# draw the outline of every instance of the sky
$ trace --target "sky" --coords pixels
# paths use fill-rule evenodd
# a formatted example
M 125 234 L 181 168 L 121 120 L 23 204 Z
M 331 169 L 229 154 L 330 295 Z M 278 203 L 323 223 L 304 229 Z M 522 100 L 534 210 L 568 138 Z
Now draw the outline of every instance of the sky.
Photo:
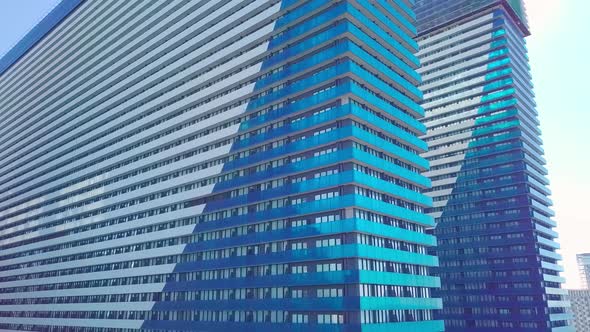
M 535 91 L 549 172 L 550 187 L 553 192 L 554 209 L 562 246 L 561 252 L 564 258 L 565 276 L 567 280 L 566 287 L 575 289 L 580 285 L 575 258 L 576 253 L 590 252 L 590 214 L 585 208 L 585 204 L 590 204 L 590 150 L 588 146 L 589 138 L 585 131 L 590 131 L 590 109 L 586 109 L 587 100 L 590 95 L 588 79 L 590 75 L 590 44 L 588 37 L 590 33 L 590 20 L 586 17 L 590 10 L 590 0 L 525 0 L 532 34 L 527 41 Z M 9 50 L 33 26 L 57 4 L 59 0 L 0 0 L 0 56 Z
M 39 21 L 60 1 L 58 0 L 0 0 L 0 58 L 8 51 Z
M 585 204 L 590 205 L 590 149 L 588 145 L 590 141 L 590 110 L 587 100 L 590 95 L 588 79 L 590 75 L 590 44 L 588 40 L 590 33 L 590 21 L 586 15 L 590 10 L 590 0 L 525 0 L 532 35 L 528 38 L 527 42 L 543 139 L 553 201 L 561 250 L 564 260 L 566 287 L 577 289 L 580 285 L 575 258 L 576 253 L 590 252 L 590 211 L 585 209 Z

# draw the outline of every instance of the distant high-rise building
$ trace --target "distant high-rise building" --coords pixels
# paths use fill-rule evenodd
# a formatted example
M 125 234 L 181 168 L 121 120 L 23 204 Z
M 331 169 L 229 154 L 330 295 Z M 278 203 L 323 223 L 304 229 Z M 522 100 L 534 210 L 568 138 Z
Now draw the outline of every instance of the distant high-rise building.
M 433 201 L 421 192 L 431 184 L 424 174 L 429 162 L 418 154 L 426 151 L 421 103 L 412 1 L 322 0 L 103 0 L 97 1 L 65 0 L 0 61 L 0 329 L 57 332 L 204 331 L 286 332 L 291 331 L 326 332 L 443 331 L 443 322 L 433 319 L 433 311 L 442 308 L 440 299 L 431 298 L 431 289 L 439 287 L 439 279 L 428 274 L 438 259 L 426 252 L 437 240 L 424 232 L 435 223 L 424 211 Z
M 580 278 L 581 283 L 581 287 L 584 289 L 590 289 L 590 253 L 585 253 L 581 254 L 577 254 L 577 261 Z
M 582 290 L 568 290 L 573 316 L 573 325 L 576 332 L 590 332 L 590 289 L 586 289 Z
M 571 331 L 566 291 L 560 287 L 563 282 L 557 243 L 546 170 L 528 62 L 525 38 L 529 33 L 521 1 L 480 0 L 416 0 L 416 12 L 418 21 L 422 84 L 427 132 L 423 139 L 429 144 L 429 151 L 423 154 L 431 163 L 431 169 L 425 173 L 432 181 L 432 188 L 427 191 L 434 201 L 434 208 L 427 210 L 436 220 L 435 233 L 438 237 L 439 274 L 442 286 L 440 293 L 444 308 L 439 317 L 445 320 L 447 331 Z

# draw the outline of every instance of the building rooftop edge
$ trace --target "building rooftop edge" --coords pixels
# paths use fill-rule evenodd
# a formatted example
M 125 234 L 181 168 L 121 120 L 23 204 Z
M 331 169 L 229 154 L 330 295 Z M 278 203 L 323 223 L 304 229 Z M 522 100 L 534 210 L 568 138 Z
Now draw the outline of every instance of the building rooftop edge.
M 465 19 L 478 12 L 488 10 L 500 5 L 504 8 L 514 21 L 524 35 L 526 37 L 532 35 L 527 25 L 523 21 L 523 20 L 515 11 L 513 7 L 506 2 L 506 0 L 502 0 L 498 3 L 494 3 L 480 8 L 475 9 L 475 10 L 465 14 L 452 19 L 446 22 L 437 25 L 431 28 L 427 29 L 423 31 L 418 31 L 417 38 L 421 37 L 432 33 L 450 24 L 458 22 Z
M 6 53 L 0 59 L 0 76 L 4 74 L 7 70 L 26 54 L 30 50 L 51 31 L 76 8 L 85 0 L 61 0 L 54 8 Z

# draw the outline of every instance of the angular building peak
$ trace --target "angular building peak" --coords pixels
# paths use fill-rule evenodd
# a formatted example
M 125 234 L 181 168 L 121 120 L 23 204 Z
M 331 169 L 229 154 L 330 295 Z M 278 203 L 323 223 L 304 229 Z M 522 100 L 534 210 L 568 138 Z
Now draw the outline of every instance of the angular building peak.
M 416 0 L 415 9 L 417 20 L 417 27 L 420 35 L 431 33 L 439 29 L 446 29 L 451 25 L 462 21 L 468 19 L 474 15 L 479 15 L 498 7 L 502 6 L 513 20 L 516 26 L 518 26 L 524 35 L 528 36 L 530 33 L 523 0 Z

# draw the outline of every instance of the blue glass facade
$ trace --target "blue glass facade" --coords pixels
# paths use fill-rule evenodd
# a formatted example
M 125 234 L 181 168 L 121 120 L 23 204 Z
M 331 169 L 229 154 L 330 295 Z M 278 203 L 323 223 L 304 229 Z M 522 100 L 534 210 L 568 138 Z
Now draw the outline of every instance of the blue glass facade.
M 430 150 L 423 154 L 432 164 L 426 175 L 432 180 L 432 188 L 426 191 L 433 200 L 433 207 L 427 210 L 437 223 L 433 231 L 439 243 L 434 251 L 440 260 L 436 273 L 441 279 L 441 290 L 434 293 L 443 299 L 443 309 L 436 317 L 445 320 L 445 331 L 571 331 L 566 291 L 561 288 L 563 281 L 557 242 L 547 178 L 524 37 L 529 33 L 519 19 L 517 2 L 489 1 L 469 1 L 470 6 L 462 6 L 462 1 L 423 1 L 417 3 L 422 84 L 427 132 L 424 137 Z
M 60 68 L 60 81 L 46 87 L 56 91 L 44 103 L 47 110 L 35 115 L 35 96 L 5 103 L 6 112 L 22 107 L 17 123 L 0 131 L 1 145 L 31 134 L 6 152 L 21 153 L 0 163 L 0 189 L 8 193 L 0 202 L 0 330 L 125 332 L 134 331 L 389 331 L 442 332 L 444 323 L 433 318 L 442 301 L 430 295 L 441 283 L 429 273 L 439 260 L 426 251 L 437 241 L 425 231 L 435 223 L 424 211 L 433 201 L 421 192 L 430 186 L 427 160 L 420 156 L 428 145 L 418 137 L 425 134 L 417 68 L 414 16 L 410 1 L 294 1 L 235 1 L 207 2 L 83 2 L 0 75 L 0 94 L 10 95 L 53 79 L 47 76 L 31 81 L 43 60 Z M 35 132 L 35 117 L 58 115 L 62 120 L 37 119 L 49 129 Z M 74 49 L 79 39 L 80 60 L 51 50 Z M 79 26 L 95 37 L 85 41 Z M 107 38 L 114 37 L 129 40 L 119 45 Z

